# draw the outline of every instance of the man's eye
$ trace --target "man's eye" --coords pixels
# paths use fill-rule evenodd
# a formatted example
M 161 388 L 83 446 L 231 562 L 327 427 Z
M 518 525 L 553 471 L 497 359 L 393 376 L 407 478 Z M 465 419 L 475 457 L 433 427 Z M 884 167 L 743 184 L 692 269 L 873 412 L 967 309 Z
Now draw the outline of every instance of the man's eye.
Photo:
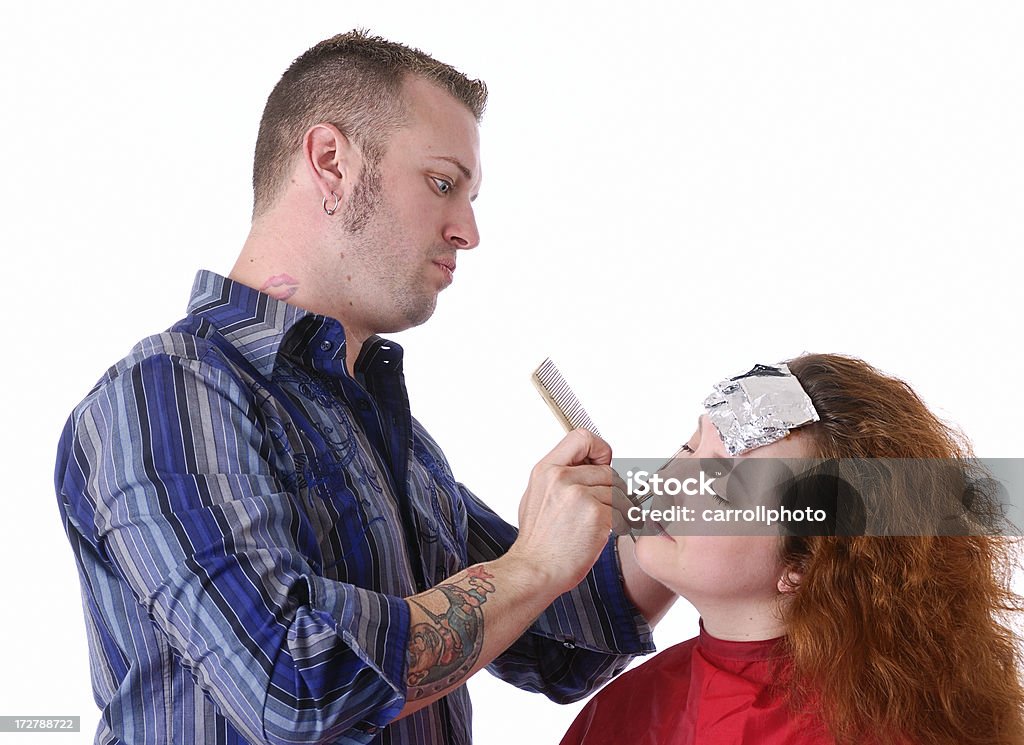
M 432 177 L 436 187 L 441 194 L 446 194 L 450 192 L 454 185 L 449 181 L 436 177 Z

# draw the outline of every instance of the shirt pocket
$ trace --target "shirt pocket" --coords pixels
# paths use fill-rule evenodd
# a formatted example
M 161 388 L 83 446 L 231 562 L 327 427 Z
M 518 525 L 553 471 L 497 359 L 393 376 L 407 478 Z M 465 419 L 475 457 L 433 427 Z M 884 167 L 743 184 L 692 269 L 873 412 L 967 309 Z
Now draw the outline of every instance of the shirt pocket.
M 321 557 L 319 569 L 325 578 L 373 587 L 379 572 L 375 558 L 380 555 L 379 537 L 382 532 L 378 523 L 386 522 L 387 517 L 380 512 L 381 500 L 370 499 L 364 490 L 355 489 L 350 482 L 352 478 L 346 466 L 329 460 L 313 458 L 302 464 L 300 482 L 303 486 L 311 517 L 316 523 L 313 527 L 318 537 Z

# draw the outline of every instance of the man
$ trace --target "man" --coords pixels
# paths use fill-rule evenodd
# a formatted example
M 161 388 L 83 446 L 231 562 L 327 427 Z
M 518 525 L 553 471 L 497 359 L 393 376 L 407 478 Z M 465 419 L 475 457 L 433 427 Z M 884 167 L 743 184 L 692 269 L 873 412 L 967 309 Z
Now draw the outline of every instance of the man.
M 568 435 L 534 470 L 520 506 L 518 534 L 454 479 L 442 452 L 408 411 L 400 347 L 377 336 L 426 322 L 456 269 L 457 254 L 480 241 L 471 204 L 481 185 L 478 124 L 486 99 L 486 87 L 417 51 L 354 31 L 317 44 L 290 66 L 268 99 L 255 149 L 253 226 L 229 278 L 199 272 L 186 318 L 166 332 L 144 340 L 105 375 L 68 421 L 58 455 L 56 482 L 63 518 L 80 568 L 96 699 L 104 711 L 96 742 L 347 742 L 462 743 L 471 740 L 467 678 L 486 664 L 503 679 L 561 702 L 581 698 L 624 667 L 632 655 L 652 651 L 649 625 L 665 611 L 674 595 L 638 571 L 631 554 L 609 540 L 612 475 L 608 445 L 581 430 Z

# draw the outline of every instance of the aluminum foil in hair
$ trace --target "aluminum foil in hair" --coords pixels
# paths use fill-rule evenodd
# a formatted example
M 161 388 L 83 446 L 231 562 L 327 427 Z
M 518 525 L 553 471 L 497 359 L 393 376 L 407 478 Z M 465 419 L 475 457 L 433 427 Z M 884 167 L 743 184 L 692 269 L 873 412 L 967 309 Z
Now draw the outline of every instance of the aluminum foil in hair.
M 791 372 L 786 364 L 770 365 L 757 364 L 750 371 L 715 384 L 714 391 L 704 402 L 708 415 L 720 434 L 729 454 L 735 456 L 782 439 L 795 428 L 820 420 L 816 410 L 797 378 Z

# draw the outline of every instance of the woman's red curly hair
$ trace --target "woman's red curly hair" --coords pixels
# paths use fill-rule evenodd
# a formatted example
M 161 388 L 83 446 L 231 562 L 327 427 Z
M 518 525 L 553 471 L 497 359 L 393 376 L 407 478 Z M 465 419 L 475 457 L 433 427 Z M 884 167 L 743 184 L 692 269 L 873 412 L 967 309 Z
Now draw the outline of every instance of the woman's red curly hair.
M 1009 588 L 1016 549 L 1011 539 L 992 535 L 949 536 L 841 536 L 785 537 L 782 546 L 783 564 L 792 571 L 794 588 L 786 609 L 787 641 L 792 657 L 791 694 L 797 705 L 817 707 L 838 743 L 1024 744 L 1024 692 L 1020 679 L 1021 661 L 1017 637 L 1006 625 L 1011 613 L 1022 610 L 1021 599 Z M 972 450 L 964 437 L 932 414 L 907 383 L 884 374 L 859 359 L 831 354 L 810 354 L 787 363 L 813 402 L 821 420 L 799 431 L 812 438 L 813 456 L 824 458 L 969 458 Z

